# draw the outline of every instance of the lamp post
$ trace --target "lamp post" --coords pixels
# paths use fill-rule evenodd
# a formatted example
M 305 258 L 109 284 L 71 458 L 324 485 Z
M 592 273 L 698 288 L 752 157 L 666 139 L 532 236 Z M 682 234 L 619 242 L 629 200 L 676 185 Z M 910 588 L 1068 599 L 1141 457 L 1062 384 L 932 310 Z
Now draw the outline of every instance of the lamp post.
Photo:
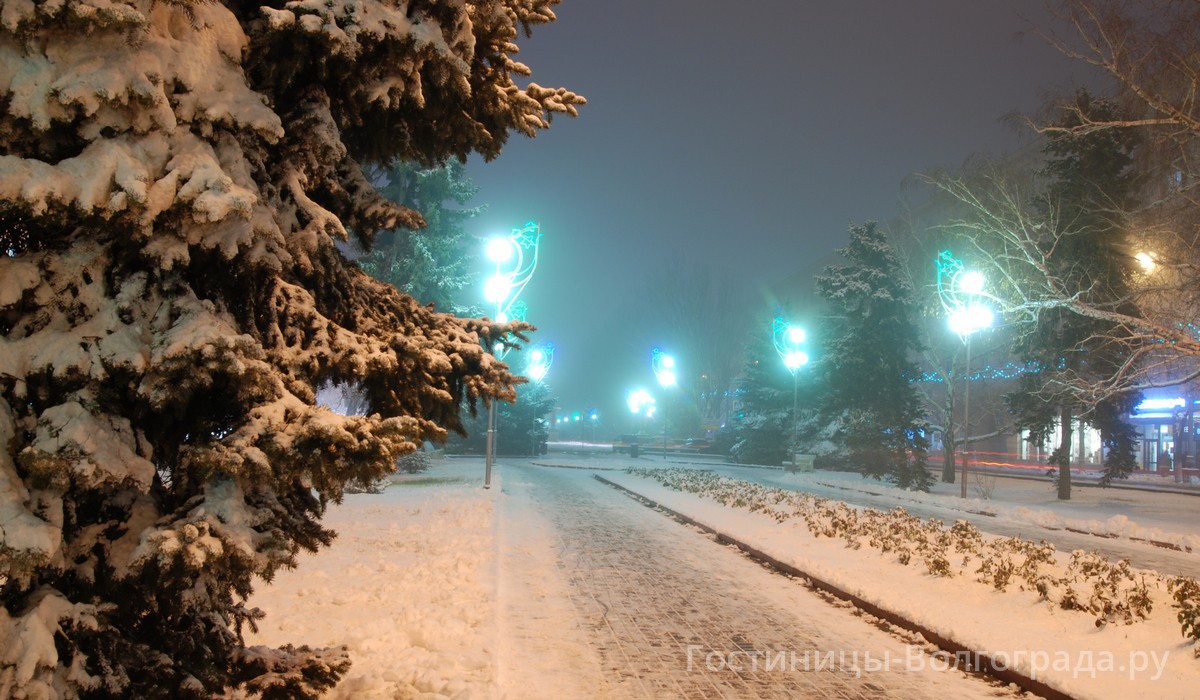
M 992 325 L 994 314 L 992 309 L 983 301 L 985 280 L 981 272 L 965 270 L 962 261 L 954 258 L 950 251 L 943 251 L 937 260 L 939 297 L 948 315 L 949 328 L 961 337 L 967 348 L 964 369 L 964 402 L 963 447 L 960 492 L 960 497 L 966 499 L 970 456 L 969 444 L 971 339 L 975 333 Z
M 668 389 L 676 385 L 677 381 L 677 376 L 675 371 L 676 363 L 673 356 L 666 354 L 658 347 L 653 347 L 651 361 L 652 369 L 661 387 Z M 664 462 L 667 458 L 667 447 L 668 443 L 666 414 L 664 408 L 663 421 Z
M 802 328 L 787 323 L 780 317 L 776 317 L 772 323 L 772 333 L 774 346 L 778 354 L 793 377 L 793 434 L 791 442 L 791 463 L 795 466 L 796 456 L 796 446 L 798 439 L 798 369 L 809 361 L 807 354 L 800 350 L 800 345 L 806 340 L 806 335 Z
M 530 280 L 537 265 L 539 244 L 542 235 L 538 224 L 529 221 L 524 227 L 512 230 L 508 236 L 492 238 L 486 245 L 486 256 L 495 266 L 494 274 L 485 281 L 484 294 L 486 300 L 495 305 L 495 322 L 507 323 L 518 297 Z M 492 467 L 494 462 L 496 422 L 495 401 L 488 398 L 488 427 L 485 458 L 485 488 L 490 488 Z M 497 359 L 503 359 L 509 349 L 502 339 L 497 339 L 490 350 Z

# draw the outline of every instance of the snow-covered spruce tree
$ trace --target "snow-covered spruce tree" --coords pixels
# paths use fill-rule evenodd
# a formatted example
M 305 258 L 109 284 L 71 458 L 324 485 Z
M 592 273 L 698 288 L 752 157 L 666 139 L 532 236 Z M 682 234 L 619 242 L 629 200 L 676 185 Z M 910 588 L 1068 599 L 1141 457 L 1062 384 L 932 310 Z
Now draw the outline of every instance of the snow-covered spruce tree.
M 873 221 L 861 226 L 850 226 L 850 244 L 840 252 L 846 263 L 828 266 L 816 280 L 818 292 L 829 306 L 829 316 L 823 325 L 821 358 L 815 364 L 823 389 L 820 409 L 825 421 L 838 424 L 837 439 L 845 448 L 850 462 L 865 475 L 888 478 L 900 487 L 928 490 L 932 480 L 927 468 L 928 438 L 920 398 L 912 381 L 919 373 L 914 359 L 921 350 L 920 335 L 912 287 L 885 233 Z
M 497 154 L 511 130 L 531 135 L 547 126 L 550 111 L 573 113 L 581 99 L 566 90 L 514 86 L 513 77 L 529 71 L 510 57 L 518 31 L 553 20 L 552 0 L 225 3 L 208 1 L 96 0 L 2 1 L 0 9 L 0 483 L 0 697 L 209 698 L 234 687 L 268 698 L 309 698 L 332 685 L 348 666 L 344 650 L 246 648 L 241 632 L 262 613 L 243 606 L 253 584 L 333 539 L 320 517 L 351 479 L 368 483 L 421 441 L 460 428 L 459 405 L 486 396 L 512 399 L 515 377 L 479 347 L 502 327 L 436 313 L 354 268 L 333 245 L 352 234 L 365 246 L 378 229 L 419 224 L 417 215 L 376 195 L 359 166 Z M 360 382 L 369 400 L 369 416 L 341 416 L 315 405 L 314 386 Z
M 793 430 L 791 410 L 793 399 L 792 377 L 776 353 L 772 344 L 770 326 L 764 323 L 756 325 L 746 345 L 746 363 L 738 386 L 743 409 L 734 421 L 735 442 L 731 451 L 737 462 L 747 464 L 780 465 L 788 454 Z
M 357 260 L 363 270 L 423 303 L 432 303 L 436 309 L 457 314 L 470 313 L 472 308 L 461 296 L 474 279 L 472 248 L 477 247 L 477 240 L 467 234 L 466 223 L 481 213 L 483 206 L 465 207 L 478 190 L 466 176 L 463 162 L 452 160 L 436 167 L 426 168 L 410 161 L 391 164 L 378 175 L 387 182 L 379 190 L 388 199 L 420 213 L 425 225 L 417 230 L 399 228 L 383 232 L 377 237 L 372 251 Z

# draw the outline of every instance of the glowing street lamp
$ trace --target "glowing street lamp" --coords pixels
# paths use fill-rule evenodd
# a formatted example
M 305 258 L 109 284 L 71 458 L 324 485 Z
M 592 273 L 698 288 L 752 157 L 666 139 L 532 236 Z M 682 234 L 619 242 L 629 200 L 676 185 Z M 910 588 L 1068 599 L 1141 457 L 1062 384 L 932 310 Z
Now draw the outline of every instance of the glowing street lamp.
M 936 260 L 939 297 L 946 312 L 950 329 L 962 339 L 966 347 L 966 356 L 964 368 L 964 400 L 963 451 L 961 473 L 960 497 L 966 499 L 970 456 L 969 446 L 970 416 L 970 375 L 971 339 L 975 333 L 991 326 L 994 320 L 994 311 L 986 304 L 985 277 L 979 272 L 965 270 L 962 261 L 953 257 L 950 251 L 943 251 Z M 951 480 L 954 472 L 950 471 Z
M 484 286 L 484 299 L 495 306 L 494 320 L 499 323 L 506 323 L 514 316 L 524 317 L 523 301 L 518 305 L 517 298 L 530 280 L 537 265 L 539 245 L 541 236 L 540 227 L 534 222 L 528 222 L 524 227 L 512 230 L 508 236 L 493 238 L 487 242 L 485 252 L 488 260 L 495 265 L 494 274 L 487 279 Z M 494 462 L 496 420 L 494 400 L 488 399 L 488 426 L 485 461 L 485 488 L 490 488 L 492 466 Z M 497 339 L 490 351 L 499 359 L 503 359 L 509 349 L 502 339 Z
M 639 388 L 626 393 L 626 403 L 632 415 L 639 416 L 637 432 L 638 437 L 644 431 L 646 419 L 652 418 L 656 410 L 655 399 L 645 389 Z M 630 447 L 630 455 L 635 458 L 638 456 L 638 439 L 636 435 Z
M 807 363 L 809 359 L 807 354 L 800 349 L 801 345 L 806 339 L 806 335 L 803 329 L 785 322 L 781 317 L 776 317 L 772 323 L 772 334 L 774 346 L 778 354 L 793 377 L 793 438 L 791 442 L 791 462 L 795 466 L 798 437 L 798 369 Z
M 655 399 L 644 389 L 639 388 L 628 393 L 626 399 L 629 410 L 635 415 L 644 414 L 648 411 L 652 411 L 655 404 Z

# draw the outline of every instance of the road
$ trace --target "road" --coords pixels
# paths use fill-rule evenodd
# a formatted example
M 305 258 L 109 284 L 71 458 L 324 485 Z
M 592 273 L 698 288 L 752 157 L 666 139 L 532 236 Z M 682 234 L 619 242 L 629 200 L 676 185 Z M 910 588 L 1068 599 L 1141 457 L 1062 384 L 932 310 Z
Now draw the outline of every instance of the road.
M 591 470 L 542 467 L 515 460 L 500 460 L 498 468 L 506 501 L 501 514 L 501 529 L 515 533 L 532 518 L 548 523 L 556 539 L 557 571 L 512 573 L 521 563 L 505 556 L 500 575 L 520 578 L 541 575 L 560 577 L 584 637 L 600 662 L 590 697 L 629 698 L 981 698 L 1014 697 L 1009 689 L 957 671 L 934 671 L 924 666 L 926 657 L 893 632 L 885 631 L 847 608 L 830 602 L 796 580 L 770 572 L 740 554 L 593 479 Z

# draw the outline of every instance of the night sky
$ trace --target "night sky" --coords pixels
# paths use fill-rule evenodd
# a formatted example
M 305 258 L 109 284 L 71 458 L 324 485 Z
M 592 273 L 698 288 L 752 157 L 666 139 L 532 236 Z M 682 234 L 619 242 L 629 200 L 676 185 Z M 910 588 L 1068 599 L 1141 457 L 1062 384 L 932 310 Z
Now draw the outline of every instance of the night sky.
M 1030 139 L 1002 118 L 1013 111 L 1033 112 L 1047 95 L 1092 78 L 1084 66 L 1066 59 L 1026 30 L 1050 23 L 1041 0 L 921 0 L 752 0 L 743 3 L 679 0 L 566 0 L 555 9 L 559 20 L 518 41 L 535 83 L 574 90 L 590 100 L 577 119 L 561 117 L 535 139 L 514 136 L 501 156 L 491 163 L 473 160 L 468 171 L 489 211 L 472 224 L 472 233 L 485 238 L 537 220 L 543 231 L 540 266 L 524 294 L 537 342 L 553 341 L 558 349 L 548 380 L 564 411 L 600 407 L 608 432 L 627 430 L 623 394 L 635 386 L 656 387 L 649 363 L 651 346 L 672 344 L 655 323 L 655 301 L 646 297 L 647 283 L 675 257 L 690 266 L 708 265 L 733 275 L 760 304 L 746 313 L 766 313 L 771 300 L 822 266 L 845 241 L 850 222 L 889 221 L 899 213 L 902 184 L 911 174 L 958 166 L 973 152 L 1006 152 Z

